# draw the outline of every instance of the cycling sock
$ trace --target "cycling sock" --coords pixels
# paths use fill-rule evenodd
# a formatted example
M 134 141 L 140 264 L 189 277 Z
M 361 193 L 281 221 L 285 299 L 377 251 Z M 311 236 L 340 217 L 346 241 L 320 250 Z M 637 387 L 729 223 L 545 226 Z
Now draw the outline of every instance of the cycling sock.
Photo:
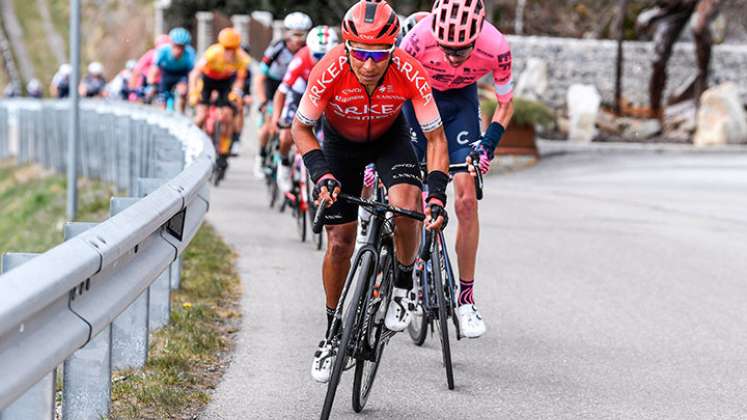
M 326 332 L 328 336 L 333 320 L 335 312 L 335 308 L 330 308 L 325 305 L 327 318 L 327 328 Z
M 467 304 L 474 304 L 474 297 L 473 290 L 474 280 L 466 281 L 460 278 L 460 292 L 458 302 L 459 306 Z
M 281 156 L 281 164 L 284 166 L 290 166 L 291 163 L 290 160 L 289 156 L 285 155 L 287 156 Z
M 414 262 L 413 264 L 405 265 L 397 261 L 397 271 L 394 283 L 394 287 L 402 289 L 408 290 L 412 289 L 413 285 L 413 281 L 412 277 L 414 266 Z
M 267 157 L 268 151 L 267 153 L 266 147 L 260 147 L 260 156 L 263 158 Z

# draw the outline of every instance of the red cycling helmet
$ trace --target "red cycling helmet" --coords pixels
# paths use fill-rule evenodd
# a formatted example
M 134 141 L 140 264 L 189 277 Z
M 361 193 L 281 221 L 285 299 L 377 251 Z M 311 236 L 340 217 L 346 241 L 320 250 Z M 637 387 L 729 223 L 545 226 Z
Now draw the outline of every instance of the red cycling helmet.
M 432 23 L 432 31 L 439 44 L 448 47 L 456 48 L 466 46 L 472 43 L 478 38 L 485 20 L 485 8 L 483 0 L 436 0 L 432 9 L 433 18 Z
M 393 9 L 384 0 L 361 0 L 350 8 L 346 13 L 342 21 L 342 36 L 345 41 L 357 42 L 367 44 L 384 44 L 393 45 L 395 42 L 400 31 L 399 19 Z

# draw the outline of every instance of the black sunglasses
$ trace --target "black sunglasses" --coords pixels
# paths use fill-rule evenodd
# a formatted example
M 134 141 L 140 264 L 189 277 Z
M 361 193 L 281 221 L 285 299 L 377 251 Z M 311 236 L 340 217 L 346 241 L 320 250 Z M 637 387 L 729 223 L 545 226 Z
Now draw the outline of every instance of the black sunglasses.
M 458 48 L 454 48 L 441 45 L 438 46 L 443 50 L 446 55 L 451 56 L 462 57 L 466 57 L 470 55 L 474 47 L 474 43 L 467 46 Z

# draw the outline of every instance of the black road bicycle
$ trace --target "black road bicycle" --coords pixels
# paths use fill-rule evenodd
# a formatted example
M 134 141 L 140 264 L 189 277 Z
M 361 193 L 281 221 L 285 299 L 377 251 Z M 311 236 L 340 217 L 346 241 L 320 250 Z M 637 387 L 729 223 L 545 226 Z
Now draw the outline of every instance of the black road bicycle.
M 369 227 L 368 241 L 359 249 L 354 258 L 339 300 L 327 340 L 333 344 L 335 359 L 320 419 L 325 420 L 329 418 L 343 371 L 354 368 L 352 407 L 357 412 L 362 411 L 366 404 L 386 345 L 395 332 L 388 330 L 384 324 L 388 300 L 392 291 L 395 272 L 395 256 L 393 242 L 394 216 L 403 216 L 423 221 L 425 214 L 397 208 L 388 204 L 382 188 L 377 188 L 376 200 L 365 200 L 341 193 L 337 198 L 364 207 L 373 214 Z M 327 203 L 321 202 L 315 216 L 313 228 L 314 233 L 321 233 Z
M 415 271 L 417 290 L 417 301 L 412 320 L 408 327 L 409 335 L 416 345 L 421 346 L 426 340 L 428 329 L 434 334 L 437 329 L 441 343 L 443 364 L 446 371 L 448 389 L 454 390 L 454 379 L 448 330 L 448 318 L 452 317 L 457 339 L 460 340 L 460 327 L 456 313 L 457 306 L 458 286 L 452 267 L 443 230 L 437 232 L 424 230 L 419 257 L 416 262 Z M 475 186 L 478 200 L 482 198 L 483 179 L 477 165 L 464 163 L 449 166 L 450 174 L 475 170 Z

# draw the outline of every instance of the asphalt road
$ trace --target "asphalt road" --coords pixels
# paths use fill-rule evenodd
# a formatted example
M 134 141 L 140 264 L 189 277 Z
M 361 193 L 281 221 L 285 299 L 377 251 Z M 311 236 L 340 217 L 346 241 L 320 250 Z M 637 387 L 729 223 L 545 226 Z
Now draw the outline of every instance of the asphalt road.
M 438 340 L 430 336 L 423 349 L 415 347 L 403 333 L 392 339 L 365 411 L 355 415 L 350 404 L 352 373 L 344 374 L 332 418 L 531 419 L 679 419 L 745 418 L 747 414 L 747 251 L 747 154 L 622 153 L 618 154 L 578 154 L 548 158 L 528 170 L 487 178 L 485 198 L 480 204 L 482 231 L 475 296 L 489 331 L 478 340 L 451 341 L 457 389 L 447 390 Z M 203 417 L 207 419 L 318 418 L 326 388 L 312 381 L 309 371 L 315 346 L 322 335 L 325 321 L 320 271 L 322 253 L 299 241 L 291 216 L 267 208 L 263 183 L 252 178 L 249 146 L 233 163 L 224 184 L 213 190 L 209 220 L 240 254 L 238 266 L 244 283 L 243 322 L 232 363 Z M 454 222 L 446 235 L 454 237 Z

